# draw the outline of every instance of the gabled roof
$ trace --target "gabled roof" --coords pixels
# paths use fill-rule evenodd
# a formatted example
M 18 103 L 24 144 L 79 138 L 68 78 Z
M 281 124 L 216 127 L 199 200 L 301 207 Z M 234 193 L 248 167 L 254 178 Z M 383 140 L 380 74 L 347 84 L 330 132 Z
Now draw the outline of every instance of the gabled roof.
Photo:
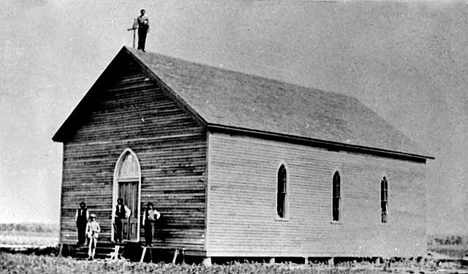
M 341 94 L 314 89 L 265 78 L 182 60 L 154 53 L 145 53 L 124 47 L 116 58 L 125 53 L 142 65 L 153 78 L 163 84 L 203 123 L 210 128 L 219 128 L 300 139 L 357 149 L 399 154 L 419 158 L 432 158 L 414 142 L 353 97 Z M 56 137 L 71 117 L 65 123 L 53 139 L 57 141 Z

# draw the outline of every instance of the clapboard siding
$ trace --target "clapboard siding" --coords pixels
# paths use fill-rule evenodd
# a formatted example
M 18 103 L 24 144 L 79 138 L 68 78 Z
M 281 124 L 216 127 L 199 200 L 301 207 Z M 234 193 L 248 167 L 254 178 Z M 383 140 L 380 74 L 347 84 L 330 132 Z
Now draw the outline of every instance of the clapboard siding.
M 332 151 L 296 144 L 258 139 L 253 137 L 215 133 L 209 133 L 209 170 L 207 256 L 394 256 L 415 256 L 424 255 L 426 249 L 425 228 L 425 203 L 424 164 L 361 154 Z M 286 164 L 288 176 L 288 220 L 276 220 L 276 176 L 278 168 L 282 163 Z M 332 176 L 337 169 L 341 176 L 342 209 L 341 222 L 332 224 L 331 202 L 332 192 Z M 389 187 L 389 207 L 388 224 L 381 223 L 380 193 L 380 183 L 383 175 L 388 177 Z
M 80 201 L 86 201 L 90 212 L 97 214 L 102 229 L 101 238 L 108 241 L 111 236 L 111 218 L 114 168 L 119 157 L 125 149 L 129 148 L 136 153 L 141 167 L 141 200 L 142 208 L 148 202 L 152 201 L 163 216 L 159 222 L 155 243 L 170 247 L 186 247 L 199 250 L 204 250 L 204 236 L 206 225 L 206 130 L 197 122 L 155 82 L 149 79 L 141 69 L 134 64 L 122 69 L 121 76 L 112 83 L 95 94 L 94 102 L 80 118 L 80 123 L 64 143 L 61 225 L 61 241 L 65 243 L 75 243 L 77 238 L 74 218 L 76 209 Z M 140 239 L 144 240 L 144 231 L 141 229 Z

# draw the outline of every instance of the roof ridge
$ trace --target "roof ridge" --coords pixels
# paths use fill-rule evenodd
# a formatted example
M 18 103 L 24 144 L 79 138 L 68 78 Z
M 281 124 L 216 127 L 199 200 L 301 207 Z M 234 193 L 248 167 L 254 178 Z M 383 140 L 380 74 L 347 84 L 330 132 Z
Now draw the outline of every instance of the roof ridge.
M 296 90 L 302 92 L 307 92 L 307 90 L 312 90 L 316 92 L 329 93 L 346 98 L 352 98 L 356 100 L 361 101 L 359 99 L 352 95 L 341 93 L 335 91 L 319 89 L 315 87 L 311 86 L 307 86 L 302 84 L 289 82 L 274 78 L 256 74 L 252 74 L 249 72 L 245 72 L 233 69 L 233 68 L 218 67 L 214 65 L 185 59 L 178 57 L 168 55 L 157 52 L 153 52 L 149 51 L 141 52 L 138 50 L 124 46 L 128 50 L 138 58 L 141 60 L 147 54 L 159 56 L 165 58 L 172 59 L 182 63 L 185 63 L 195 65 L 202 66 L 217 70 L 224 71 L 228 73 L 232 73 L 237 74 L 248 77 L 252 77 L 262 79 L 270 82 L 274 82 L 291 86 L 301 89 L 308 89 L 306 90 Z

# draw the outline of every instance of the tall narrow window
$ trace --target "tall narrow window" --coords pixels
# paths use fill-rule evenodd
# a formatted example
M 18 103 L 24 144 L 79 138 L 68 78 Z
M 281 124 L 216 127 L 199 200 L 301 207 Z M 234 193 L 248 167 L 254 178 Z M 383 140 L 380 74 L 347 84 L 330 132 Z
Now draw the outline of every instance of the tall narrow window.
M 141 174 L 141 168 L 136 154 L 131 149 L 125 149 L 120 156 L 116 164 L 114 174 L 113 211 L 115 208 L 117 199 L 122 198 L 124 203 L 131 211 L 129 218 L 123 222 L 123 240 L 138 241 L 139 239 L 139 216 L 140 204 Z
M 381 222 L 383 223 L 387 223 L 388 203 L 388 183 L 386 177 L 384 176 L 381 182 Z
M 335 221 L 339 221 L 340 219 L 340 205 L 341 201 L 340 182 L 340 176 L 338 171 L 336 171 L 333 176 L 332 200 L 332 220 Z
M 281 165 L 278 171 L 277 176 L 277 213 L 280 218 L 286 218 L 287 196 L 287 173 L 285 165 Z

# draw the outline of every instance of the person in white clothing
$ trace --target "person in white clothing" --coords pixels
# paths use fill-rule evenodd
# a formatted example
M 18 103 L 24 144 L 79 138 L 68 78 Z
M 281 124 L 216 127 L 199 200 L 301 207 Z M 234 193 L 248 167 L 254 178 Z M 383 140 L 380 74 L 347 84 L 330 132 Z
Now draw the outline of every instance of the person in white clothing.
M 147 202 L 147 207 L 144 213 L 143 220 L 142 224 L 143 224 L 145 231 L 145 240 L 146 246 L 151 246 L 152 244 L 152 238 L 154 234 L 154 224 L 157 218 L 158 219 L 159 219 L 161 215 L 157 210 L 153 208 L 153 203 L 149 202 L 148 204 Z
M 88 259 L 92 260 L 94 258 L 97 245 L 97 240 L 99 236 L 100 231 L 100 227 L 98 222 L 96 221 L 96 217 L 95 213 L 90 215 L 90 220 L 87 224 L 86 228 L 86 232 L 89 239 L 89 246 L 88 255 L 89 255 Z

